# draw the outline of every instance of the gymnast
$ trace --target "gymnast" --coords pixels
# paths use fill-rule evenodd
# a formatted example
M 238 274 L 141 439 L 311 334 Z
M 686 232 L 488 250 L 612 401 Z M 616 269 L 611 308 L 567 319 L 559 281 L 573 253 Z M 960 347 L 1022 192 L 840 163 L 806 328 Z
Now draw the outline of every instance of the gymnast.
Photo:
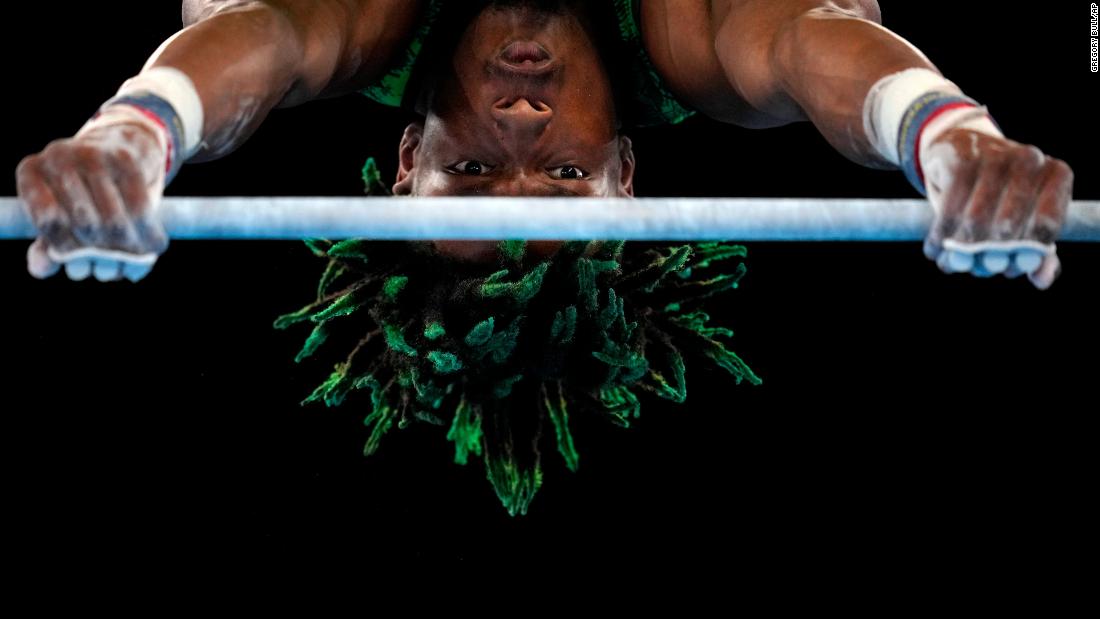
M 393 194 L 632 196 L 634 159 L 625 129 L 679 121 L 695 113 L 753 129 L 809 120 L 844 157 L 870 168 L 898 168 L 933 205 L 937 217 L 924 243 L 924 254 L 946 272 L 969 271 L 979 276 L 1026 274 L 1037 288 L 1048 288 L 1061 271 L 1054 244 L 1071 198 L 1073 174 L 1067 163 L 1005 137 L 984 108 L 943 77 L 918 49 L 881 25 L 875 0 L 483 0 L 479 2 L 380 0 L 184 0 L 184 29 L 167 40 L 132 79 L 73 137 L 58 140 L 20 162 L 17 188 L 40 234 L 27 253 L 30 274 L 47 278 L 64 265 L 70 278 L 140 279 L 169 244 L 155 214 L 160 195 L 182 164 L 224 157 L 247 139 L 272 109 L 357 91 L 385 104 L 406 106 L 424 117 L 405 128 Z M 495 251 L 493 242 L 436 242 L 440 252 L 478 260 Z M 1043 258 L 1022 269 L 1007 251 L 1033 249 Z M 530 251 L 549 255 L 560 243 L 533 243 Z M 421 52 L 435 61 L 416 62 Z
M 1049 288 L 1060 270 L 1054 244 L 1066 215 L 1074 177 L 1066 163 L 1004 137 L 985 109 L 944 78 L 916 48 L 879 25 L 880 13 L 874 0 L 480 0 L 287 0 L 241 1 L 190 0 L 184 3 L 185 29 L 168 39 L 74 137 L 56 141 L 18 166 L 18 190 L 39 232 L 27 255 L 29 273 L 44 279 L 64 267 L 71 279 L 141 280 L 169 243 L 156 212 L 163 190 L 183 164 L 223 157 L 244 142 L 273 108 L 354 92 L 416 114 L 400 139 L 397 178 L 389 188 L 367 167 L 368 192 L 407 195 L 632 196 L 635 162 L 627 132 L 634 127 L 679 122 L 696 113 L 754 129 L 810 120 L 840 153 L 864 166 L 900 169 L 936 212 L 923 252 L 944 271 L 1028 278 L 1039 289 Z M 312 329 L 296 359 L 301 361 L 342 344 L 350 351 L 305 401 L 337 406 L 364 389 L 369 455 L 388 431 L 417 420 L 445 427 L 458 464 L 478 456 L 501 503 L 511 515 L 525 514 L 542 481 L 542 455 L 548 441 L 570 471 L 577 469 L 580 451 L 572 438 L 578 413 L 591 412 L 623 427 L 638 417 L 643 395 L 684 403 L 688 370 L 701 360 L 755 386 L 763 381 L 725 342 L 734 331 L 710 324 L 710 298 L 738 287 L 747 250 L 737 244 L 706 242 L 654 249 L 612 241 L 439 241 L 420 243 L 309 239 L 308 248 L 327 263 L 313 302 L 276 320 L 279 329 L 305 324 Z M 731 402 L 701 403 L 708 413 L 726 414 Z

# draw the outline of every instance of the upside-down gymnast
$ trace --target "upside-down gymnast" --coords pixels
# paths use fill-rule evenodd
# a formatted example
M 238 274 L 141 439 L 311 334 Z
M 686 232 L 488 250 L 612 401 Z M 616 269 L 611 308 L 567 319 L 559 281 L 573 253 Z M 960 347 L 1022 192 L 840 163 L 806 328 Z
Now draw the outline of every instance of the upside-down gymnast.
M 870 168 L 899 168 L 935 208 L 936 218 L 924 244 L 924 254 L 943 270 L 1028 277 L 1037 288 L 1049 288 L 1061 270 L 1054 246 L 1071 198 L 1073 173 L 1064 162 L 1004 136 L 986 110 L 940 74 L 920 50 L 882 26 L 875 0 L 484 0 L 475 3 L 432 0 L 184 0 L 184 29 L 168 40 L 75 137 L 57 140 L 19 164 L 17 188 L 41 234 L 28 251 L 28 269 L 36 277 L 48 277 L 64 265 L 71 278 L 140 279 L 169 242 L 154 213 L 164 188 L 184 162 L 217 159 L 241 145 L 273 109 L 358 91 L 380 102 L 416 110 L 424 119 L 408 125 L 399 146 L 399 169 L 392 190 L 396 195 L 550 195 L 631 196 L 634 159 L 625 129 L 680 121 L 694 113 L 746 127 L 763 128 L 809 120 L 844 157 Z M 439 241 L 440 253 L 487 259 L 494 243 Z M 1038 249 L 1043 260 L 1022 269 L 1014 260 L 994 260 L 993 250 Z M 560 243 L 532 243 L 533 253 L 551 254 Z M 421 52 L 437 62 L 415 62 Z
M 758 129 L 808 120 L 847 158 L 871 168 L 898 168 L 933 205 L 936 217 L 923 245 L 926 256 L 947 272 L 1028 277 L 1037 288 L 1048 288 L 1060 272 L 1054 243 L 1066 216 L 1074 175 L 1065 163 L 1003 136 L 987 110 L 942 76 L 917 49 L 882 26 L 874 0 L 481 0 L 290 0 L 238 1 L 190 0 L 184 4 L 185 29 L 165 42 L 149 61 L 74 137 L 54 142 L 18 166 L 18 189 L 40 233 L 28 251 L 28 270 L 44 278 L 63 268 L 72 279 L 142 279 L 169 242 L 156 214 L 162 191 L 184 162 L 217 159 L 242 144 L 273 108 L 356 91 L 420 115 L 403 131 L 393 195 L 633 195 L 634 161 L 628 132 L 632 127 L 679 122 L 693 114 Z M 577 411 L 592 411 L 623 427 L 639 414 L 642 393 L 684 403 L 689 358 L 702 359 L 753 385 L 762 381 L 723 341 L 733 331 L 709 324 L 708 298 L 736 287 L 746 267 L 719 274 L 715 269 L 745 255 L 745 247 L 718 242 L 625 252 L 623 242 L 472 241 L 390 244 L 351 239 L 337 243 L 314 239 L 308 247 L 328 263 L 312 304 L 277 319 L 275 327 L 312 326 L 298 361 L 342 340 L 351 351 L 305 401 L 339 405 L 359 390 L 369 391 L 365 453 L 373 453 L 388 430 L 419 420 L 446 427 L 458 464 L 478 455 L 502 504 L 513 515 L 525 513 L 541 483 L 541 442 L 551 442 L 568 468 L 576 471 L 580 451 L 572 440 Z

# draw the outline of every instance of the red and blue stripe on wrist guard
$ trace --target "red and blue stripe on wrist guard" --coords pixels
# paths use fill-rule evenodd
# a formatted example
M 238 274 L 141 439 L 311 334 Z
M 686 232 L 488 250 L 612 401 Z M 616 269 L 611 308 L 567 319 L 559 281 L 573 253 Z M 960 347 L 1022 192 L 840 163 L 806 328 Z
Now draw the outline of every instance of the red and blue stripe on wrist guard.
M 909 181 L 920 194 L 927 197 L 923 173 L 919 157 L 922 132 L 931 121 L 944 112 L 962 107 L 980 107 L 977 101 L 965 96 L 939 92 L 929 92 L 917 99 L 908 109 L 903 117 L 899 128 L 898 143 L 900 167 Z M 996 122 L 990 115 L 990 119 L 996 126 Z
M 107 102 L 103 108 L 115 105 L 127 105 L 136 109 L 160 127 L 168 137 L 168 149 L 166 167 L 165 185 L 169 184 L 178 172 L 184 162 L 183 151 L 183 138 L 184 132 L 181 119 L 172 106 L 166 100 L 151 94 L 143 94 L 119 96 Z

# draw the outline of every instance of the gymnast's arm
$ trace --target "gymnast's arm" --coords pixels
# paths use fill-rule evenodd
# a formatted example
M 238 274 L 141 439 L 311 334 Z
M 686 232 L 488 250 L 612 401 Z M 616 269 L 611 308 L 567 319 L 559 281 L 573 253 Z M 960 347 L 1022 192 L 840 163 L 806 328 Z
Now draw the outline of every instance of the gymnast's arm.
M 910 67 L 936 68 L 919 50 L 880 25 L 880 11 L 875 0 L 842 0 L 825 2 L 818 0 L 730 0 L 728 10 L 716 25 L 714 47 L 726 79 L 759 118 L 754 119 L 758 125 L 774 126 L 810 120 L 832 146 L 850 160 L 868 167 L 889 168 L 893 166 L 879 157 L 863 132 L 862 105 L 870 88 L 880 77 Z
M 1064 222 L 1072 192 L 1073 172 L 1064 161 L 1044 155 L 1038 148 L 1006 139 L 981 109 L 961 102 L 952 110 L 949 97 L 964 96 L 957 86 L 942 77 L 928 58 L 909 42 L 880 25 L 880 13 L 875 0 L 731 0 L 718 4 L 728 9 L 714 26 L 714 49 L 729 84 L 768 127 L 809 119 L 832 146 L 850 160 L 874 168 L 906 167 L 909 178 L 931 201 L 937 216 L 925 241 L 925 255 L 947 273 L 969 270 L 985 277 L 1000 272 L 1011 278 L 1025 273 L 1036 287 L 1048 288 L 1061 270 L 1053 243 Z M 877 121 L 887 115 L 868 114 L 869 121 L 888 128 L 877 139 L 865 130 L 865 105 L 872 90 L 887 77 L 904 86 L 891 91 L 914 103 L 902 110 L 907 118 L 919 118 L 918 101 L 926 101 L 927 124 L 913 123 L 920 154 L 910 155 L 912 148 L 898 149 L 896 125 Z M 986 269 L 980 262 L 982 248 L 1010 248 L 1017 259 L 1021 249 L 1041 248 L 1042 261 L 1029 268 L 1012 264 L 1005 270 Z M 960 268 L 951 253 L 964 253 Z
M 218 158 L 242 144 L 274 107 L 289 107 L 317 98 L 334 96 L 356 90 L 381 75 L 393 55 L 401 51 L 414 26 L 420 3 L 407 0 L 184 0 L 183 11 L 185 29 L 153 55 L 146 67 L 169 66 L 189 75 L 204 105 L 203 149 L 191 160 L 200 161 Z
M 40 234 L 27 251 L 28 272 L 38 278 L 50 277 L 63 266 L 71 279 L 83 279 L 93 275 L 102 281 L 143 278 L 169 243 L 155 212 L 166 183 L 183 162 L 217 159 L 241 145 L 273 108 L 353 91 L 381 75 L 393 55 L 401 51 L 414 27 L 423 3 L 405 0 L 187 0 L 183 7 L 185 28 L 163 43 L 138 74 L 73 137 L 53 141 L 42 151 L 24 158 L 16 170 L 17 190 Z

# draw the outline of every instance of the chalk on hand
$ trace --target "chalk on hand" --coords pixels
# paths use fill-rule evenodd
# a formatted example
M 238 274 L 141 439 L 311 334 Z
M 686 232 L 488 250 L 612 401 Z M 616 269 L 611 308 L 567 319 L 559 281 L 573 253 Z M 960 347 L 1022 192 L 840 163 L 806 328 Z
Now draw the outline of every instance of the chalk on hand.
M 93 273 L 95 278 L 101 282 L 105 282 L 117 280 L 121 275 L 121 263 L 111 260 L 96 260 L 93 267 Z
M 980 261 L 985 270 L 992 274 L 998 274 L 1006 271 L 1011 261 L 1011 257 L 1008 252 L 991 250 L 980 253 Z
M 1021 249 L 1015 253 L 1014 260 L 1016 265 L 1019 270 L 1025 273 L 1031 273 L 1037 271 L 1041 265 L 1044 255 L 1042 252 L 1028 249 Z
M 65 263 L 66 274 L 72 281 L 80 281 L 85 279 L 92 273 L 92 260 L 88 258 L 80 258 L 69 261 Z
M 127 262 L 122 262 L 122 276 L 132 282 L 136 282 L 148 275 L 152 268 L 152 264 L 143 264 Z
M 952 272 L 965 272 L 969 271 L 974 267 L 975 259 L 974 254 L 956 250 L 947 250 L 948 256 L 947 264 Z

